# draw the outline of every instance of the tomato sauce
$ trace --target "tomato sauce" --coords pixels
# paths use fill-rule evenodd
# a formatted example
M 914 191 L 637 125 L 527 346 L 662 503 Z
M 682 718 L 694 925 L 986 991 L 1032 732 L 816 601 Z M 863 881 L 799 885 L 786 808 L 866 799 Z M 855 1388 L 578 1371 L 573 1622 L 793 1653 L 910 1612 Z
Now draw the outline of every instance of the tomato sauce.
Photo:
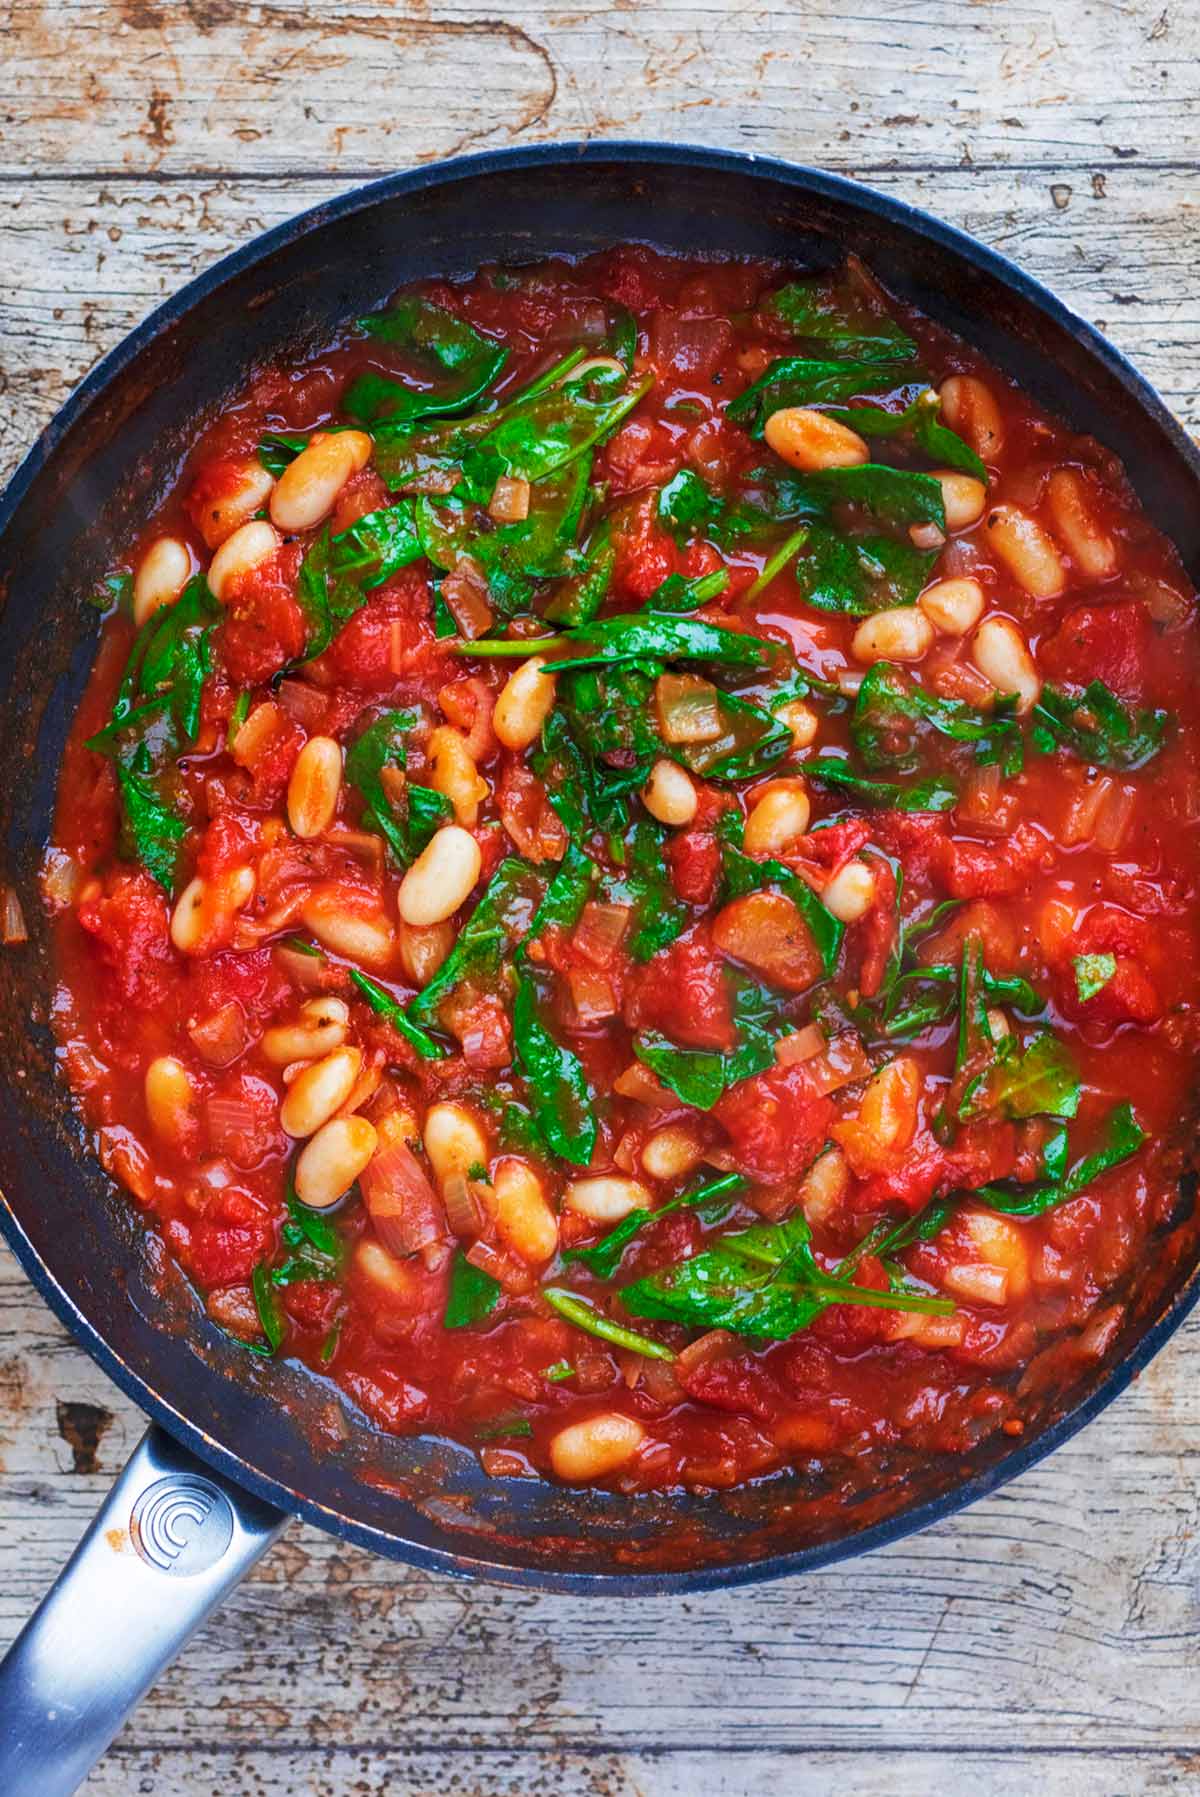
M 945 1456 L 1027 1426 L 1031 1364 L 1065 1341 L 1080 1360 L 1103 1356 L 1176 1209 L 1196 1068 L 1198 755 L 1195 593 L 1108 451 L 1048 416 L 968 346 L 887 297 L 857 265 L 816 280 L 763 264 L 686 262 L 635 249 L 427 285 L 309 359 L 265 371 L 196 441 L 174 492 L 131 544 L 64 759 L 44 891 L 56 925 L 60 1061 L 107 1169 L 161 1233 L 217 1324 L 253 1353 L 306 1360 L 384 1431 L 442 1433 L 476 1448 L 489 1472 L 646 1488 L 727 1488 L 801 1462 L 859 1463 L 894 1445 Z M 193 581 L 160 591 L 142 570 L 164 536 L 186 549 Z M 651 632 L 635 653 L 608 627 L 635 615 Z M 509 686 L 533 654 L 560 671 Z

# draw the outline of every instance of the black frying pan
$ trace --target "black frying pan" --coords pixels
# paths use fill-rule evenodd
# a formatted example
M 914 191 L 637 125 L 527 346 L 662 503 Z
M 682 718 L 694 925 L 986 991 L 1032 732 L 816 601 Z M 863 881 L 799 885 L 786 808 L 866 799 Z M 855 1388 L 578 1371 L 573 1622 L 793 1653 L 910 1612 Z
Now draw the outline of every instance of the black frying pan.
M 1191 1189 L 1128 1300 L 1127 1324 L 1105 1360 L 1044 1408 L 1016 1449 L 999 1437 L 960 1461 L 881 1457 L 873 1493 L 852 1498 L 831 1475 L 803 1474 L 730 1494 L 634 1498 L 484 1477 L 472 1453 L 444 1441 L 384 1438 L 299 1368 L 259 1362 L 230 1344 L 88 1153 L 55 1070 L 46 1017 L 50 975 L 35 880 L 65 734 L 95 651 L 94 617 L 80 601 L 166 487 L 197 428 L 263 364 L 322 344 L 345 317 L 374 308 L 400 284 L 489 262 L 588 252 L 631 239 L 678 251 L 773 257 L 821 268 L 857 251 L 889 287 L 970 340 L 1050 407 L 1120 455 L 1152 520 L 1176 542 L 1200 585 L 1200 456 L 1151 389 L 1110 345 L 1012 264 L 924 214 L 839 178 L 738 154 L 654 144 L 526 148 L 466 158 L 377 182 L 269 232 L 192 283 L 100 363 L 45 432 L 0 502 L 0 836 L 4 877 L 16 882 L 33 936 L 27 948 L 0 954 L 0 1226 L 39 1290 L 83 1346 L 156 1423 L 58 1586 L 0 1668 L 0 1791 L 51 1797 L 74 1788 L 162 1665 L 293 1513 L 382 1554 L 451 1573 L 567 1591 L 628 1595 L 738 1584 L 808 1569 L 897 1538 L 959 1508 L 1030 1466 L 1114 1398 L 1176 1328 L 1197 1297 Z

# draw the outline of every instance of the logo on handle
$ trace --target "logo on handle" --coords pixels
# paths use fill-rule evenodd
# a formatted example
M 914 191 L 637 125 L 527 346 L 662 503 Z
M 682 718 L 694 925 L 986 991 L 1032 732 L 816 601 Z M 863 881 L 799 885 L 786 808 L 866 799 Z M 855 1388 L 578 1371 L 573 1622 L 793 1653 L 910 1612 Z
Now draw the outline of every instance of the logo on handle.
M 130 1518 L 130 1537 L 137 1552 L 146 1563 L 169 1576 L 184 1577 L 198 1575 L 216 1564 L 227 1551 L 233 1536 L 233 1514 L 227 1499 L 215 1486 L 194 1475 L 174 1475 L 155 1482 L 137 1500 Z

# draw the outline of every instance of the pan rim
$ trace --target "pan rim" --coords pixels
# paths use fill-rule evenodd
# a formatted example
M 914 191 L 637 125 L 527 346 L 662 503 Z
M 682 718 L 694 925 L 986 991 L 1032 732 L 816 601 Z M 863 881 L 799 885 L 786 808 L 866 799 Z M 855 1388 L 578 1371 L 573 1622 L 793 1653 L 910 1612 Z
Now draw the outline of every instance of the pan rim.
M 24 456 L 0 497 L 0 537 L 17 517 L 31 487 L 93 405 L 127 372 L 146 348 L 217 290 L 300 237 L 396 198 L 488 175 L 571 161 L 703 169 L 752 177 L 885 218 L 917 242 L 932 242 L 998 283 L 1072 335 L 1161 433 L 1200 486 L 1200 451 L 1144 376 L 1101 333 L 1011 260 L 921 209 L 847 177 L 752 152 L 633 139 L 614 139 L 590 143 L 571 140 L 479 152 L 380 177 L 294 215 L 221 258 L 155 308 L 82 379 Z M 63 1287 L 0 1192 L 0 1229 L 41 1298 L 125 1395 L 234 1485 L 343 1539 L 392 1559 L 453 1576 L 574 1595 L 661 1596 L 748 1585 L 820 1568 L 903 1539 L 955 1514 L 1019 1476 L 1061 1446 L 1117 1398 L 1157 1353 L 1200 1300 L 1199 1267 L 1094 1391 L 1034 1438 L 937 1496 L 836 1541 L 683 1571 L 602 1572 L 506 1563 L 472 1551 L 472 1537 L 463 1534 L 463 1551 L 412 1542 L 322 1505 L 241 1458 L 190 1420 L 118 1354 Z

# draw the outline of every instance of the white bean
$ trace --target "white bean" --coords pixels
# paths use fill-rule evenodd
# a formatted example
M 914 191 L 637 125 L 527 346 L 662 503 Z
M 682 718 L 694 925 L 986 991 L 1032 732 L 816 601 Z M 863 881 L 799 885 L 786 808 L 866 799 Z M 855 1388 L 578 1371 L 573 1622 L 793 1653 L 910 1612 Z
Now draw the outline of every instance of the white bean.
M 1102 580 L 1115 573 L 1118 563 L 1116 547 L 1112 538 L 1100 525 L 1092 509 L 1085 480 L 1075 469 L 1062 468 L 1050 477 L 1047 490 L 1048 505 L 1054 530 L 1081 573 L 1091 579 Z
M 508 1156 L 498 1162 L 492 1173 L 491 1203 L 498 1232 L 507 1245 L 530 1265 L 541 1265 L 550 1259 L 558 1246 L 558 1223 L 547 1199 L 542 1182 L 532 1167 L 517 1157 Z
M 398 943 L 401 966 L 407 979 L 416 987 L 422 988 L 431 981 L 446 959 L 454 945 L 455 932 L 448 919 L 439 924 L 425 927 L 410 926 L 401 921 L 398 931 Z
M 260 565 L 272 556 L 279 546 L 280 540 L 272 525 L 264 520 L 252 520 L 239 528 L 221 544 L 213 557 L 207 576 L 208 585 L 215 598 L 224 603 L 230 583 Z
M 687 771 L 665 757 L 660 757 L 653 764 L 650 775 L 641 792 L 642 802 L 653 817 L 665 825 L 679 827 L 690 823 L 698 810 L 698 793 Z
M 922 659 L 932 645 L 934 638 L 934 628 L 921 609 L 915 606 L 894 608 L 878 612 L 864 619 L 855 631 L 850 649 L 857 660 L 867 663 L 882 661 L 914 662 Z
M 598 1223 L 613 1223 L 619 1221 L 635 1209 L 651 1207 L 651 1195 L 647 1187 L 639 1181 L 614 1175 L 603 1175 L 569 1182 L 565 1189 L 562 1201 L 567 1208 Z
M 450 917 L 463 903 L 478 880 L 482 862 L 479 845 L 468 831 L 457 825 L 446 825 L 437 831 L 422 853 L 407 871 L 399 889 L 398 906 L 400 917 L 406 923 L 419 926 L 436 924 Z
M 331 995 L 309 999 L 300 1008 L 298 1022 L 269 1027 L 263 1034 L 260 1045 L 263 1056 L 273 1064 L 283 1067 L 319 1058 L 344 1044 L 349 1022 L 349 1010 L 344 1001 Z
M 970 577 L 955 577 L 936 582 L 921 594 L 918 602 L 920 609 L 941 634 L 951 636 L 962 636 L 974 627 L 982 614 L 985 598 L 981 583 Z
M 998 405 L 991 391 L 984 382 L 973 376 L 955 375 L 944 381 L 939 390 L 944 420 L 950 428 L 963 437 L 983 460 L 996 457 L 1002 447 L 1004 439 L 1003 425 Z
M 834 874 L 821 891 L 822 903 L 841 921 L 848 924 L 860 920 L 871 908 L 874 902 L 876 885 L 874 872 L 867 864 L 859 860 L 850 860 Z
M 542 673 L 547 657 L 535 656 L 522 665 L 509 677 L 496 702 L 492 719 L 495 735 L 503 746 L 513 751 L 524 750 L 536 740 L 555 703 L 557 676 Z
M 802 750 L 811 746 L 816 739 L 819 727 L 819 719 L 816 711 L 804 701 L 796 699 L 779 708 L 776 716 L 791 730 L 793 750 Z
M 552 1438 L 549 1449 L 552 1468 L 558 1477 L 568 1482 L 584 1482 L 604 1477 L 629 1461 L 637 1452 L 645 1436 L 644 1427 L 634 1419 L 619 1413 L 613 1412 L 599 1414 L 566 1427 Z
M 165 536 L 158 539 L 151 545 L 139 565 L 133 583 L 133 621 L 139 629 L 160 608 L 175 603 L 191 575 L 192 559 L 187 547 L 177 538 Z
M 431 764 L 430 785 L 451 802 L 457 823 L 469 830 L 477 823 L 480 803 L 489 793 L 488 783 L 481 776 L 464 737 L 460 731 L 447 724 L 432 730 L 427 745 L 427 753 Z
M 799 779 L 775 782 L 753 803 L 744 827 L 744 847 L 750 855 L 778 854 L 807 830 L 811 809 L 808 793 L 803 783 Z
M 292 769 L 287 792 L 287 808 L 289 823 L 296 836 L 307 841 L 322 835 L 332 823 L 336 814 L 342 783 L 342 751 L 337 741 L 330 737 L 317 735 L 309 738 L 301 750 Z
M 191 1078 L 183 1063 L 172 1055 L 156 1057 L 147 1067 L 144 1079 L 144 1094 L 147 1113 L 152 1127 L 157 1135 L 172 1148 L 181 1149 L 185 1146 L 195 1109 L 196 1097 Z
M 642 1166 L 646 1173 L 655 1180 L 669 1181 L 680 1177 L 699 1164 L 704 1154 L 704 1147 L 692 1131 L 682 1124 L 668 1126 L 650 1137 L 642 1149 Z
M 331 433 L 317 433 L 303 451 L 283 470 L 271 494 L 269 510 L 272 521 L 281 531 L 292 534 L 313 528 L 330 514 L 344 485 L 369 461 L 373 446 L 370 437 L 364 432 L 350 430 Z
M 370 1122 L 358 1115 L 328 1121 L 311 1137 L 297 1158 L 294 1177 L 296 1195 L 300 1202 L 314 1209 L 324 1209 L 336 1203 L 350 1188 L 366 1168 L 376 1151 L 377 1134 Z
M 1035 598 L 1057 597 L 1065 588 L 1066 574 L 1054 542 L 1037 520 L 1016 506 L 1000 505 L 993 508 L 986 519 L 987 541 L 1025 591 Z
M 238 478 L 231 481 L 229 467 L 222 468 L 219 492 L 206 499 L 196 513 L 197 522 L 209 550 L 216 550 L 241 526 L 251 519 L 266 505 L 275 483 L 274 478 L 254 456 L 244 461 L 236 471 Z M 200 485 L 205 480 L 201 474 Z
M 362 1060 L 361 1052 L 356 1048 L 343 1046 L 304 1067 L 291 1083 L 280 1108 L 280 1124 L 287 1134 L 296 1138 L 310 1137 L 338 1111 L 348 1098 L 360 1072 Z
M 482 1129 L 471 1111 L 461 1103 L 446 1101 L 434 1104 L 426 1114 L 423 1130 L 423 1142 L 430 1164 L 439 1183 L 444 1186 L 449 1179 L 455 1176 L 467 1177 L 473 1166 L 486 1166 L 489 1158 L 488 1144 Z
M 1030 711 L 1040 696 L 1042 683 L 1024 637 L 1012 621 L 1003 617 L 989 617 L 978 626 L 971 644 L 971 658 L 976 668 L 1000 695 L 1016 694 L 1018 714 L 1023 715 Z
M 774 412 L 765 420 L 764 435 L 769 447 L 785 461 L 802 471 L 811 472 L 866 463 L 870 459 L 868 446 L 861 436 L 847 425 L 825 413 L 803 407 L 785 407 Z
M 173 944 L 183 954 L 202 955 L 224 931 L 235 913 L 243 908 L 254 895 L 256 880 L 254 870 L 247 866 L 238 866 L 210 882 L 195 876 L 183 890 L 172 913 L 170 933 Z
M 312 895 L 301 908 L 301 920 L 324 947 L 353 961 L 381 968 L 390 961 L 395 948 L 395 934 L 391 924 L 382 911 L 372 917 L 347 909 L 336 892 L 319 892 Z
M 947 470 L 935 470 L 932 475 L 941 485 L 947 530 L 952 532 L 965 529 L 976 523 L 982 515 L 986 504 L 987 489 L 984 483 L 975 477 L 959 471 Z

